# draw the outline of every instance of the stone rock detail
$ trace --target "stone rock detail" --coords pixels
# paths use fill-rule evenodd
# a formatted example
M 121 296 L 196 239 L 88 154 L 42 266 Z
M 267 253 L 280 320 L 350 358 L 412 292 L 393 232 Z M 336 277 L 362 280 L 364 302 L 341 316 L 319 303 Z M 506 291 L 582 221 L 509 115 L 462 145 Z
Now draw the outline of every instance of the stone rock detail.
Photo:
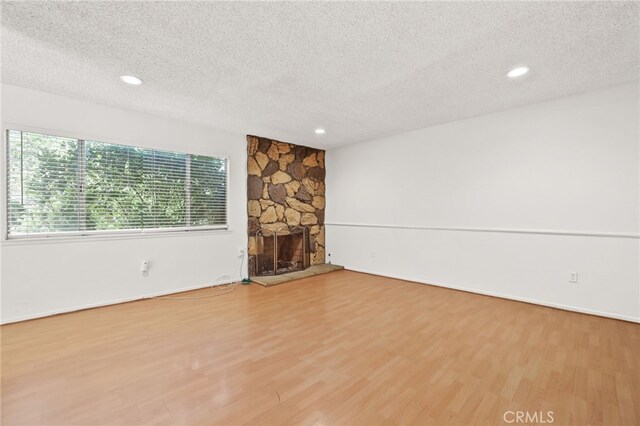
M 293 149 L 295 156 L 295 160 L 299 162 L 301 162 L 307 155 L 307 148 L 303 146 L 297 146 Z
M 301 222 L 299 222 L 303 225 L 310 225 L 317 224 L 318 222 L 316 215 L 312 213 L 303 213 L 301 218 Z
M 292 180 L 292 177 L 288 174 L 279 170 L 273 174 L 271 178 L 271 182 L 274 184 L 281 184 L 289 182 Z
M 325 177 L 325 169 L 323 169 L 319 167 L 314 167 L 307 170 L 307 176 L 311 179 L 316 181 L 317 182 L 324 181 Z
M 295 198 L 301 201 L 306 202 L 311 202 L 314 198 L 310 192 L 308 191 L 307 187 L 303 185 L 299 189 L 295 195 Z
M 278 145 L 272 144 L 268 150 L 267 154 L 270 159 L 277 162 L 280 156 L 279 150 L 277 146 Z
M 302 162 L 302 163 L 304 166 L 313 167 L 317 167 L 318 165 L 317 156 L 316 158 L 316 153 L 314 153 L 309 156 L 305 158 Z
M 266 177 L 273 175 L 275 172 L 279 171 L 279 165 L 277 162 L 273 161 L 269 161 L 265 167 L 262 173 L 263 178 Z
M 256 256 L 262 249 L 260 239 L 255 237 L 256 232 L 262 229 L 275 231 L 297 226 L 306 226 L 308 230 L 308 249 L 311 265 L 325 263 L 325 231 L 324 227 L 325 197 L 325 151 L 291 144 L 254 136 L 247 136 L 247 188 L 248 200 L 247 205 L 249 237 L 248 243 L 250 275 L 254 273 L 256 262 Z
M 300 223 L 301 217 L 301 213 L 296 210 L 292 208 L 286 208 L 285 211 L 285 216 L 287 223 L 291 226 L 298 226 Z
M 275 209 L 273 206 L 269 206 L 266 210 L 264 210 L 260 216 L 259 220 L 261 224 L 264 224 L 276 222 L 277 218 L 277 214 Z
M 261 170 L 264 170 L 269 161 L 269 159 L 267 155 L 261 152 L 257 152 L 254 157 L 254 158 L 258 164 Z
M 272 201 L 279 204 L 285 204 L 287 196 L 287 191 L 284 185 L 280 184 L 275 184 L 269 185 L 269 190 L 268 188 L 269 195 Z
M 319 245 L 324 246 L 325 244 L 325 239 L 324 226 L 320 227 L 323 232 L 318 232 L 315 236 L 315 240 Z
M 260 202 L 256 200 L 249 200 L 248 203 L 248 215 L 252 217 L 259 217 L 261 214 L 262 209 L 261 208 Z
M 259 230 L 260 228 L 260 223 L 257 217 L 250 217 L 249 216 L 248 227 L 249 234 L 253 234 Z
M 314 196 L 312 201 L 311 204 L 317 209 L 324 209 L 325 205 L 325 197 L 323 196 Z
M 260 177 L 262 176 L 262 171 L 260 167 L 254 157 L 248 157 L 248 166 L 247 164 L 248 170 L 248 174 Z
M 263 138 L 258 138 L 259 140 L 258 146 L 258 150 L 263 153 L 267 153 L 271 145 L 271 141 L 269 139 Z
M 288 224 L 287 224 L 283 222 L 275 222 L 273 223 L 260 225 L 263 230 L 276 231 L 281 231 L 288 228 Z
M 276 204 L 272 201 L 267 199 L 260 199 L 259 202 L 263 210 L 267 208 L 267 207 Z
M 263 183 L 262 179 L 256 176 L 251 175 L 248 178 L 247 195 L 249 200 L 258 200 L 261 198 L 263 191 Z
M 289 185 L 295 193 L 298 191 L 301 185 L 302 184 L 298 181 L 295 180 L 290 182 L 286 185 Z
M 304 203 L 294 198 L 288 198 L 287 197 L 286 202 L 289 207 L 293 208 L 298 211 L 302 212 L 313 213 L 315 212 L 315 208 L 309 204 Z
M 302 182 L 302 186 L 305 187 L 305 188 L 312 197 L 314 196 L 316 191 L 316 187 L 315 182 L 308 178 L 304 178 Z
M 298 162 L 293 162 L 295 163 L 290 164 L 287 168 L 288 173 L 296 180 L 301 181 L 304 177 L 306 173 L 306 169 L 307 170 L 303 164 Z
M 256 269 L 257 257 L 254 255 L 249 255 L 248 258 L 248 271 L 255 271 Z
M 250 236 L 248 242 L 248 254 L 251 255 L 256 255 L 258 254 L 257 249 L 257 238 L 254 236 Z
M 311 254 L 311 264 L 319 264 L 324 263 L 325 255 L 325 251 L 324 247 L 317 245 L 317 248 L 315 252 Z
M 291 145 L 289 144 L 284 143 L 280 143 L 276 145 L 280 154 L 285 154 L 291 151 Z
M 255 155 L 258 150 L 258 138 L 254 136 L 248 136 L 247 139 L 248 146 L 247 150 L 248 154 L 250 157 Z
M 288 166 L 295 160 L 295 155 L 290 153 L 281 156 L 278 161 L 279 162 L 280 170 L 285 171 L 286 171 Z
M 289 197 L 294 197 L 296 193 L 293 188 L 292 188 L 290 184 L 286 184 L 284 185 L 287 193 L 288 198 Z

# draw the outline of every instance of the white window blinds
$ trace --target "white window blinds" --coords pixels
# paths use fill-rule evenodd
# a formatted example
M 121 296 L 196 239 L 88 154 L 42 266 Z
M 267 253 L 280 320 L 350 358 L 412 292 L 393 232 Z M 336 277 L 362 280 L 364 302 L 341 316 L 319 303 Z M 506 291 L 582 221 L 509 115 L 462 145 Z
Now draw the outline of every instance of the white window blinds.
M 7 237 L 58 234 L 82 234 L 131 231 L 220 229 L 227 227 L 227 159 L 150 149 L 93 141 L 65 138 L 21 131 L 9 130 L 7 134 Z

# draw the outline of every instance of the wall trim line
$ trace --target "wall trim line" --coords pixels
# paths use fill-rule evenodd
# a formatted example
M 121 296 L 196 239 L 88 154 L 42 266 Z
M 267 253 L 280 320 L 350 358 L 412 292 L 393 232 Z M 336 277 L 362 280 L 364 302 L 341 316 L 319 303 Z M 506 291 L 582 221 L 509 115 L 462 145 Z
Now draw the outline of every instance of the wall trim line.
M 640 239 L 640 233 L 612 232 L 598 232 L 574 230 L 553 230 L 535 229 L 513 228 L 491 228 L 469 227 L 449 227 L 406 225 L 374 224 L 358 223 L 336 222 L 325 222 L 325 226 L 372 228 L 403 229 L 441 231 L 466 232 L 500 233 L 546 235 L 582 237 L 618 238 L 635 239 Z
M 500 293 L 483 291 L 481 290 L 447 284 L 393 274 L 382 273 L 361 268 L 356 268 L 345 266 L 345 269 L 355 272 L 363 273 L 373 275 L 405 281 L 455 290 L 514 301 L 521 302 L 568 311 L 619 320 L 636 323 L 640 323 L 640 316 L 636 317 L 578 307 L 576 306 L 545 302 L 533 299 L 507 295 Z

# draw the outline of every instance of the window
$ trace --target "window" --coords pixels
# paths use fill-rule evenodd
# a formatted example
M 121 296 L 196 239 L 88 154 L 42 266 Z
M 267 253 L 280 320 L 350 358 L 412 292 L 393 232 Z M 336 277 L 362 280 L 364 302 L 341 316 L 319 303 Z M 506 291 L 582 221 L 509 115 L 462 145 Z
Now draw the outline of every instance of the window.
M 77 235 L 120 231 L 181 230 L 216 229 L 227 228 L 227 159 L 54 136 L 11 130 L 7 134 L 7 238 L 24 236 Z

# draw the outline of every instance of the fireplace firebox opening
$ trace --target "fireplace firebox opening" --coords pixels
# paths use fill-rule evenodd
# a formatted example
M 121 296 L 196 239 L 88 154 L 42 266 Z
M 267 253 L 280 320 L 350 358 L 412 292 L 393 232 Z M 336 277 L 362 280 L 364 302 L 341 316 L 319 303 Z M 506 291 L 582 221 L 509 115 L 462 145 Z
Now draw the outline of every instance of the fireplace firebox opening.
M 256 233 L 257 250 L 258 252 L 255 264 L 256 268 L 255 272 L 256 276 L 278 275 L 290 272 L 304 270 L 309 266 L 309 243 L 307 227 L 292 227 L 278 230 L 262 229 Z

